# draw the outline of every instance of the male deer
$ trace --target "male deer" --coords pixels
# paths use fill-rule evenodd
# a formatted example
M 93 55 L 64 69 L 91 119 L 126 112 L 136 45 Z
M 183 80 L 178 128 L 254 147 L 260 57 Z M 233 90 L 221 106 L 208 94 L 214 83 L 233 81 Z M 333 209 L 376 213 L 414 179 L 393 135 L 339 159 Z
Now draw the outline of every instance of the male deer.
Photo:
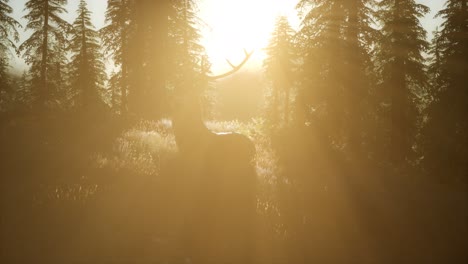
M 247 263 L 251 262 L 254 220 L 256 207 L 256 198 L 255 194 L 256 176 L 252 162 L 255 151 L 255 147 L 249 138 L 241 134 L 229 132 L 225 133 L 215 133 L 209 130 L 203 122 L 200 101 L 201 91 L 195 88 L 192 80 L 187 80 L 190 89 L 186 89 L 180 97 L 173 114 L 173 130 L 182 160 L 184 178 L 180 181 L 186 188 L 183 192 L 187 204 L 183 205 L 189 209 L 186 213 L 189 222 L 184 239 L 194 263 Z M 201 77 L 211 81 L 223 78 L 231 75 L 238 71 L 247 61 L 252 53 L 245 52 L 245 58 L 237 67 L 231 64 L 232 70 L 214 77 L 203 72 Z

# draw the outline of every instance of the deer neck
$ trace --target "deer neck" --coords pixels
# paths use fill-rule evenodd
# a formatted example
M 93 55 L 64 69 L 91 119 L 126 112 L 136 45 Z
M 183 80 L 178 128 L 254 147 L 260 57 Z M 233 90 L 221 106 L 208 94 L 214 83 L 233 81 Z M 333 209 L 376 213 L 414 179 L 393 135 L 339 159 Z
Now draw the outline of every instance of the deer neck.
M 212 133 L 206 126 L 203 121 L 201 109 L 197 99 L 196 102 L 190 101 L 178 106 L 173 117 L 173 128 L 176 142 L 179 149 L 182 153 L 196 153 L 202 151 L 206 148 L 209 139 L 212 135 Z

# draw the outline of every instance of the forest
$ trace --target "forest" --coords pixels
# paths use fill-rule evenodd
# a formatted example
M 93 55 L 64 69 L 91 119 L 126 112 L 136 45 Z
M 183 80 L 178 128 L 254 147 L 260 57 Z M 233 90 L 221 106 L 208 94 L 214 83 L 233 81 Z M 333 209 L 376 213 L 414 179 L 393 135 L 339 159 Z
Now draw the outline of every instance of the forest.
M 266 48 L 260 75 L 244 69 L 258 50 L 244 49 L 245 58 L 226 62 L 230 68 L 225 72 L 216 72 L 201 41 L 199 0 L 107 0 L 104 27 L 97 29 L 91 19 L 90 1 L 80 0 L 76 10 L 66 10 L 67 0 L 26 0 L 22 22 L 14 16 L 13 0 L 0 1 L 0 263 L 372 263 L 468 263 L 468 57 L 468 0 L 448 0 L 435 17 L 443 21 L 434 32 L 427 32 L 420 20 L 430 12 L 429 7 L 416 0 L 297 0 L 295 10 L 301 22 L 298 28 L 293 27 L 286 16 L 278 16 Z M 16 56 L 22 58 L 28 66 L 22 71 L 13 67 Z M 63 16 L 67 12 L 76 14 L 71 24 Z

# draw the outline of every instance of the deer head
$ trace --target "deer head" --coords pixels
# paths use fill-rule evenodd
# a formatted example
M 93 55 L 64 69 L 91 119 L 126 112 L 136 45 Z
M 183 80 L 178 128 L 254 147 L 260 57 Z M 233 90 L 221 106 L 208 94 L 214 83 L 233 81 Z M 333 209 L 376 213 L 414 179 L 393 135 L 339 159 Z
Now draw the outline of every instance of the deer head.
M 215 134 L 208 130 L 203 121 L 200 102 L 201 98 L 201 90 L 197 87 L 193 87 L 196 80 L 204 82 L 212 82 L 233 75 L 241 69 L 249 59 L 253 53 L 245 51 L 244 49 L 245 57 L 240 64 L 236 65 L 232 64 L 229 60 L 226 60 L 232 69 L 219 75 L 211 75 L 206 72 L 203 60 L 201 65 L 202 71 L 201 76 L 193 76 L 186 78 L 186 85 L 192 87 L 186 87 L 183 90 L 184 94 L 180 95 L 177 99 L 176 107 L 173 112 L 173 116 L 172 121 L 177 144 L 180 151 L 184 154 L 203 151 L 210 137 L 214 136 Z

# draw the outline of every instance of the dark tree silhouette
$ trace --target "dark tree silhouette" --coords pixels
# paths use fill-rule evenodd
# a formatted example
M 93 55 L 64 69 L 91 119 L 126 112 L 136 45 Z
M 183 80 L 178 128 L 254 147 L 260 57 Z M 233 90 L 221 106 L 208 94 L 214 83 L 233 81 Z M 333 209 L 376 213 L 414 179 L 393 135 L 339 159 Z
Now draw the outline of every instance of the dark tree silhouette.
M 98 33 L 94 28 L 91 21 L 91 13 L 88 9 L 85 1 L 81 0 L 77 12 L 77 17 L 73 24 L 73 36 L 71 40 L 70 47 L 72 56 L 71 67 L 71 73 L 73 92 L 72 90 L 75 105 L 86 108 L 95 108 L 103 103 L 102 96 L 102 89 L 104 89 L 104 82 L 106 77 L 105 70 L 105 66 L 102 59 L 100 42 Z
M 138 116 L 149 118 L 155 118 L 161 114 L 166 93 L 166 82 L 168 74 L 169 49 L 168 36 L 171 7 L 180 1 L 149 1 L 109 0 L 106 15 L 106 25 L 101 31 L 102 37 L 107 53 L 111 54 L 116 64 L 120 66 L 119 77 L 121 89 L 121 112 L 127 111 Z
M 330 1 L 321 0 L 313 1 L 304 1 L 299 2 L 297 6 L 300 13 L 303 18 L 301 28 L 299 31 L 301 54 L 303 60 L 300 92 L 304 106 L 302 107 L 306 113 L 306 122 L 310 122 L 311 120 L 315 123 L 319 122 L 321 127 L 330 138 L 330 140 L 340 140 L 340 136 L 343 129 L 343 120 L 345 113 L 343 106 L 344 102 L 343 93 L 344 80 L 338 76 L 343 76 L 343 57 L 344 41 L 345 37 L 343 33 L 346 18 L 344 6 L 338 1 L 334 0 Z
M 170 47 L 169 52 L 170 56 L 168 68 L 169 85 L 175 88 L 176 97 L 183 95 L 188 92 L 201 93 L 199 92 L 206 88 L 199 79 L 197 85 L 183 85 L 188 81 L 192 80 L 208 66 L 208 61 L 204 60 L 204 47 L 199 44 L 200 32 L 196 26 L 197 20 L 197 16 L 195 12 L 195 2 L 192 0 L 182 0 L 173 2 L 171 10 L 171 16 L 169 22 L 169 45 Z M 185 90 L 186 89 L 198 89 L 197 91 Z
M 364 152 L 373 151 L 370 149 L 364 149 L 364 145 L 373 145 L 375 142 L 372 135 L 374 132 L 376 116 L 376 98 L 373 89 L 375 82 L 374 66 L 372 60 L 373 47 L 378 40 L 379 35 L 375 27 L 373 6 L 377 3 L 373 0 L 351 0 L 343 2 L 347 18 L 345 24 L 344 32 L 345 42 L 343 58 L 344 68 L 343 77 L 344 85 L 343 94 L 344 100 L 343 108 L 346 110 L 344 124 L 345 132 L 344 134 L 347 138 L 347 148 L 352 157 L 363 156 L 367 156 Z
M 19 34 L 17 29 L 21 27 L 18 21 L 11 17 L 13 10 L 8 4 L 9 0 L 1 0 L 0 3 L 0 112 L 4 106 L 4 101 L 8 100 L 8 89 L 10 86 L 9 76 L 8 74 L 9 58 L 12 54 L 12 50 L 16 50 L 17 48 L 15 43 L 19 41 Z M 11 90 L 9 93 L 11 94 Z
M 168 0 L 158 1 L 143 0 L 134 2 L 131 12 L 131 16 L 133 35 L 129 42 L 130 51 L 129 62 L 129 107 L 131 111 L 140 116 L 151 118 L 155 118 L 161 115 L 165 111 L 167 111 L 167 84 L 171 69 L 168 67 L 174 58 L 171 52 L 175 43 L 170 43 L 170 22 L 176 19 L 176 6 L 181 5 L 185 1 L 172 1 Z
M 20 45 L 19 50 L 23 52 L 23 56 L 27 64 L 31 65 L 31 73 L 33 77 L 33 81 L 34 91 L 37 95 L 37 104 L 43 107 L 47 101 L 51 99 L 51 76 L 56 69 L 57 65 L 55 60 L 57 53 L 53 51 L 55 45 L 59 45 L 66 42 L 66 35 L 69 31 L 70 25 L 60 17 L 60 14 L 66 13 L 65 7 L 67 0 L 29 0 L 26 4 L 25 10 L 29 12 L 24 17 L 28 22 L 25 29 L 33 31 L 32 35 Z
M 431 92 L 433 99 L 427 111 L 429 120 L 424 130 L 425 169 L 431 174 L 451 177 L 456 180 L 467 180 L 466 176 L 467 168 L 466 158 L 468 154 L 468 124 L 467 120 L 468 112 L 467 104 L 468 98 L 467 80 L 468 62 L 468 11 L 467 2 L 463 0 L 451 0 L 446 2 L 446 7 L 436 15 L 444 19 L 441 30 L 435 34 L 431 49 L 432 61 L 430 68 L 433 86 Z
M 108 0 L 108 4 L 105 16 L 106 26 L 100 30 L 101 37 L 105 48 L 105 52 L 111 55 L 115 64 L 119 66 L 119 70 L 117 74 L 119 75 L 120 93 L 121 98 L 120 101 L 120 112 L 123 114 L 127 112 L 128 104 L 127 100 L 129 87 L 128 82 L 128 70 L 129 48 L 129 40 L 131 37 L 132 31 L 130 15 L 131 13 L 132 1 L 128 0 Z
M 384 0 L 379 3 L 379 18 L 382 24 L 382 38 L 378 44 L 378 60 L 382 91 L 384 99 L 384 114 L 386 120 L 388 136 L 384 136 L 381 141 L 385 142 L 395 166 L 400 166 L 409 158 L 414 158 L 413 147 L 413 142 L 415 138 L 418 118 L 417 105 L 417 98 L 427 86 L 428 80 L 423 52 L 427 50 L 429 45 L 426 39 L 426 32 L 418 19 L 430 11 L 425 5 L 417 4 L 416 1 Z M 385 138 L 391 139 L 387 142 Z
M 291 113 L 290 112 L 291 92 L 293 87 L 294 73 L 296 66 L 297 55 L 294 42 L 295 32 L 291 27 L 286 16 L 281 16 L 277 18 L 274 30 L 270 38 L 269 46 L 266 49 L 267 57 L 264 62 L 264 67 L 268 78 L 271 82 L 269 109 L 270 115 L 270 119 L 275 127 L 281 124 L 289 125 Z
M 373 22 L 373 13 L 372 6 L 376 3 L 371 0 L 331 1 L 317 0 L 313 1 L 300 1 L 297 7 L 303 19 L 299 35 L 299 42 L 302 64 L 300 72 L 300 85 L 298 102 L 302 105 L 302 111 L 306 113 L 305 119 L 306 123 L 311 121 L 323 130 L 324 134 L 328 136 L 330 141 L 347 146 L 351 153 L 359 150 L 365 138 L 362 136 L 370 133 L 370 120 L 373 119 L 371 108 L 372 85 L 373 79 L 372 48 L 377 40 L 378 35 Z

